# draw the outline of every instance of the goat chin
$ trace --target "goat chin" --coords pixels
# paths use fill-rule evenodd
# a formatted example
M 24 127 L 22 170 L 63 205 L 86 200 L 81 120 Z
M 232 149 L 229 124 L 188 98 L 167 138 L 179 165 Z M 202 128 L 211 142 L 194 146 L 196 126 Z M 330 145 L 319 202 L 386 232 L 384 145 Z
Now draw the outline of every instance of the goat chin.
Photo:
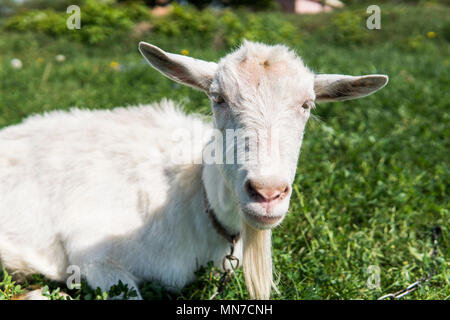
M 271 244 L 271 229 L 261 230 L 256 229 L 244 222 L 243 225 L 243 270 L 246 283 L 251 299 L 269 299 L 272 287 L 276 290 L 275 284 L 273 282 Z

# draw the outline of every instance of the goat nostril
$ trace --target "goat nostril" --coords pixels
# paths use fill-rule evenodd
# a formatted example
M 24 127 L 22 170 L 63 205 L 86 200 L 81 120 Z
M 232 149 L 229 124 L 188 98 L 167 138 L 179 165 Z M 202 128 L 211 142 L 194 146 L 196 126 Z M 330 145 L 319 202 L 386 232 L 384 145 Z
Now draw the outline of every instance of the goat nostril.
M 258 196 L 261 196 L 255 188 L 251 182 L 252 181 L 247 181 L 245 185 L 246 190 L 250 197 L 253 198 L 258 198 Z

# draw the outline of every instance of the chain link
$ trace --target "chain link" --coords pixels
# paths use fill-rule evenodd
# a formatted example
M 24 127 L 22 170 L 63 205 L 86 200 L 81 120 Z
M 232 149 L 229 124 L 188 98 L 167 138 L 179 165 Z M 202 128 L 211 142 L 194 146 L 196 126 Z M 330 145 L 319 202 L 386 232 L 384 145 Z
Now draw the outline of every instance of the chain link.
M 384 295 L 378 298 L 377 300 L 384 300 L 389 298 L 392 299 L 398 299 L 403 297 L 415 291 L 424 283 L 429 282 L 436 272 L 436 261 L 437 255 L 439 251 L 439 247 L 438 238 L 441 232 L 441 227 L 437 226 L 432 229 L 433 249 L 431 257 L 433 261 L 433 265 L 430 272 L 426 276 L 419 279 L 415 282 L 411 284 L 407 287 L 397 292 Z
M 219 285 L 217 290 L 210 298 L 210 300 L 214 299 L 217 295 L 223 292 L 229 282 L 230 282 L 235 269 L 236 270 L 239 266 L 239 259 L 235 256 L 234 255 L 234 250 L 237 240 L 238 239 L 234 238 L 230 246 L 230 254 L 227 255 L 223 258 L 222 265 L 224 271 L 219 281 Z M 228 261 L 231 267 L 232 268 L 227 268 L 226 263 Z

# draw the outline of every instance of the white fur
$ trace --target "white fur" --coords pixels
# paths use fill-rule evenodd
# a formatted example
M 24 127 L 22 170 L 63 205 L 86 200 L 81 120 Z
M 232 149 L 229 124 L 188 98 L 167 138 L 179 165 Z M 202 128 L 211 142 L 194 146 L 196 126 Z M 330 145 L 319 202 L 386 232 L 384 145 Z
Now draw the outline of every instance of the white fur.
M 284 217 L 288 208 L 290 195 L 268 211 L 252 201 L 245 192 L 244 184 L 247 179 L 262 179 L 269 184 L 280 179 L 292 185 L 305 125 L 310 111 L 301 107 L 306 100 L 315 100 L 314 83 L 315 75 L 305 67 L 301 59 L 285 47 L 245 42 L 241 48 L 221 60 L 218 64 L 167 53 L 156 47 L 141 42 L 140 49 L 149 62 L 168 77 L 204 91 L 212 98 L 218 94 L 226 96 L 226 107 L 213 103 L 214 120 L 212 125 L 199 116 L 183 114 L 172 101 L 164 100 L 157 104 L 98 111 L 73 109 L 68 112 L 57 111 L 30 117 L 21 124 L 0 129 L 0 259 L 7 268 L 24 274 L 41 273 L 51 279 L 63 281 L 70 275 L 66 272 L 69 265 L 77 265 L 90 286 L 107 290 L 120 280 L 136 290 L 142 280 L 157 280 L 169 289 L 178 290 L 194 279 L 194 271 L 211 260 L 219 267 L 230 245 L 216 232 L 204 211 L 202 180 L 206 188 L 208 199 L 221 223 L 231 232 L 242 231 L 244 222 L 257 229 L 273 228 L 257 222 L 253 218 L 263 215 Z M 260 145 L 270 145 L 269 129 L 276 129 L 281 133 L 280 148 L 265 152 L 262 157 L 277 164 L 263 176 L 260 172 L 260 166 L 243 164 L 219 165 L 200 165 L 204 143 L 195 144 L 185 165 L 172 162 L 172 150 L 180 145 L 170 139 L 175 128 L 188 131 L 207 130 L 213 127 L 223 131 L 230 128 L 256 133 Z M 265 283 L 258 285 L 266 289 L 251 288 L 252 297 L 267 298 L 271 288 Z M 271 274 L 270 249 L 266 247 L 261 250 L 266 260 L 259 264 L 269 266 L 262 274 Z M 326 95 L 328 87 L 335 93 L 340 87 L 332 78 L 334 85 L 330 87 L 330 80 L 321 86 L 321 94 Z M 242 247 L 239 241 L 235 254 L 242 260 Z M 246 254 L 257 258 L 257 251 Z

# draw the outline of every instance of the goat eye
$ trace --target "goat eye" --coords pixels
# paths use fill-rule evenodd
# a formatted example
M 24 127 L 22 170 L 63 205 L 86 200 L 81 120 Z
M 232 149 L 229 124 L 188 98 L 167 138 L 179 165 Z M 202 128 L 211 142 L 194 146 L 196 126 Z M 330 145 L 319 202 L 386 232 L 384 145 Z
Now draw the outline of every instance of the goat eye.
M 312 101 L 306 101 L 306 102 L 302 104 L 302 108 L 306 110 L 314 108 L 314 102 Z
M 223 96 L 219 95 L 215 96 L 213 98 L 214 103 L 219 104 L 223 104 L 225 102 L 225 98 L 224 100 Z

